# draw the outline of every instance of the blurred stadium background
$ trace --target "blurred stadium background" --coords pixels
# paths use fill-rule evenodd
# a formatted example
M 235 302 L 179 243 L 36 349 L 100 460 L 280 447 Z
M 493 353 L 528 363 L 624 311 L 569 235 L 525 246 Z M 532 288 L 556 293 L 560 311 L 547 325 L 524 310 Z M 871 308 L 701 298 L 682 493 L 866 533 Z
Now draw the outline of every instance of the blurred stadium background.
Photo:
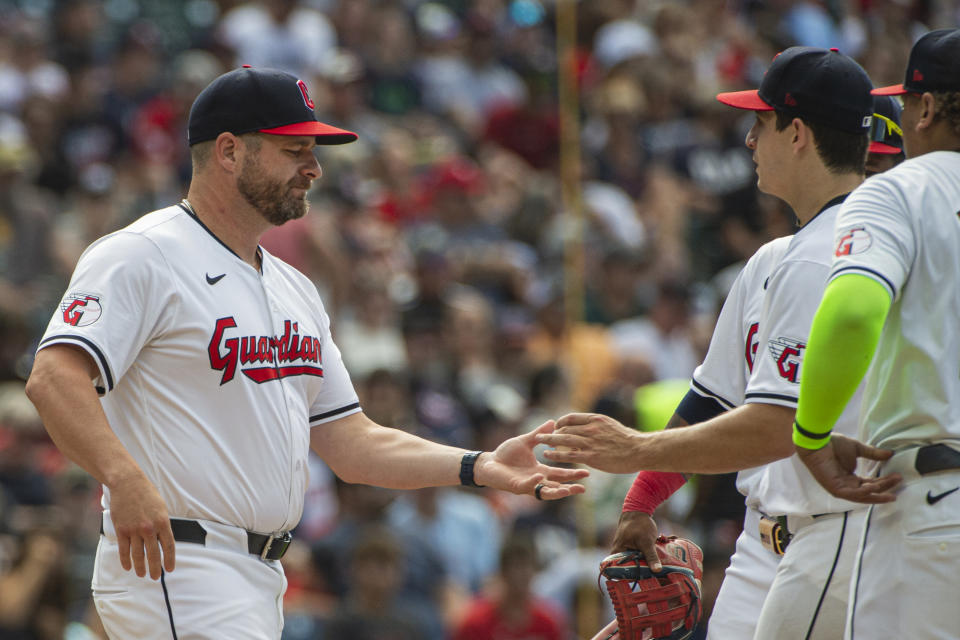
M 957 0 L 436 0 L 162 0 L 0 0 L 0 640 L 103 639 L 88 591 L 98 527 L 99 487 L 55 450 L 22 390 L 38 340 L 82 250 L 93 240 L 185 195 L 189 172 L 185 125 L 190 103 L 211 78 L 241 64 L 283 68 L 306 80 L 321 120 L 359 132 L 360 142 L 318 151 L 324 174 L 311 193 L 312 215 L 269 232 L 263 245 L 313 278 L 334 318 L 334 332 L 368 414 L 376 420 L 463 447 L 482 448 L 571 410 L 599 410 L 645 430 L 663 425 L 706 349 L 720 303 L 743 261 L 768 239 L 792 232 L 792 214 L 780 201 L 757 194 L 751 156 L 742 144 L 751 116 L 716 104 L 715 92 L 755 87 L 774 53 L 793 44 L 835 47 L 861 61 L 877 85 L 899 83 L 911 43 L 926 30 L 960 24 Z M 284 640 L 552 639 L 588 637 L 612 616 L 596 584 L 597 564 L 606 553 L 630 476 L 593 475 L 588 497 L 543 505 L 530 498 L 448 489 L 402 493 L 342 484 L 315 458 L 306 510 L 285 565 L 289 579 Z M 656 514 L 662 530 L 694 538 L 706 551 L 708 608 L 740 527 L 743 505 L 728 476 L 693 481 Z

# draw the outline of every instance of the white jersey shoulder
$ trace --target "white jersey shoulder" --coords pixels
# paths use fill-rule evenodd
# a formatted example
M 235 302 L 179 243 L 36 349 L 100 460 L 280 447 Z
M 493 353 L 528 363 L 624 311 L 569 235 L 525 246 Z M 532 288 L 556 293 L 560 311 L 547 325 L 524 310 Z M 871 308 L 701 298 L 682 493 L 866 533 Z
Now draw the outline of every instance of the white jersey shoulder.
M 104 395 L 102 406 L 115 433 L 158 488 L 173 516 L 209 519 L 263 532 L 290 529 L 300 518 L 306 481 L 310 428 L 360 410 L 357 397 L 330 332 L 330 322 L 317 291 L 305 276 L 263 250 L 262 271 L 244 262 L 181 205 L 148 214 L 127 227 L 97 241 L 81 256 L 61 305 L 52 318 L 39 348 L 68 343 L 90 352 L 101 373 L 96 383 Z M 109 505 L 109 492 L 105 492 L 104 507 Z
M 727 410 L 743 404 L 746 382 L 756 357 L 758 332 L 763 299 L 770 275 L 788 248 L 792 235 L 775 239 L 763 245 L 747 262 L 737 276 L 727 296 L 717 320 L 707 353 L 703 361 L 696 369 L 692 378 L 691 387 L 698 394 L 715 399 Z
M 938 151 L 913 158 L 884 173 L 870 178 L 847 200 L 838 217 L 831 278 L 853 273 L 873 278 L 887 288 L 893 300 L 871 368 L 868 372 L 863 410 L 864 438 L 877 445 L 894 448 L 915 442 L 960 439 L 960 305 L 960 152 Z

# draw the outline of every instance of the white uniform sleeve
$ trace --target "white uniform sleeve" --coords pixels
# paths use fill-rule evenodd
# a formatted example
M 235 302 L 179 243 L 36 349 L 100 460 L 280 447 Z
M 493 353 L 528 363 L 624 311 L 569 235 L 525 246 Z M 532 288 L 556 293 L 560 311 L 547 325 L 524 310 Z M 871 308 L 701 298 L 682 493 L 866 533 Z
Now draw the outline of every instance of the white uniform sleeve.
M 80 347 L 90 354 L 99 368 L 100 376 L 94 383 L 101 394 L 109 393 L 122 378 L 144 345 L 170 325 L 174 316 L 177 297 L 172 287 L 169 269 L 160 251 L 153 242 L 139 234 L 118 231 L 95 242 L 81 256 L 65 295 L 49 323 L 38 350 L 54 344 L 70 344 Z
M 885 286 L 893 299 L 897 298 L 909 272 L 916 255 L 915 233 L 906 212 L 910 210 L 901 191 L 888 179 L 881 174 L 868 180 L 850 196 L 839 211 L 836 224 L 834 257 L 830 275 L 831 280 L 840 275 L 855 273 L 870 277 Z
M 331 334 L 329 317 L 323 311 L 322 326 L 323 370 L 324 382 L 320 392 L 310 407 L 310 426 L 316 426 L 361 411 L 358 397 L 344 363 L 339 349 L 334 342 Z
M 745 401 L 779 405 L 795 408 L 798 396 L 802 362 L 812 321 L 826 284 L 828 269 L 825 264 L 797 259 L 783 262 L 770 278 L 760 321 L 758 346 L 751 375 L 746 388 Z
M 745 345 L 742 325 L 748 285 L 746 274 L 751 270 L 749 264 L 738 275 L 722 307 L 704 361 L 695 369 L 691 382 L 692 389 L 700 395 L 712 398 L 728 410 L 742 404 L 747 372 L 744 354 L 749 345 Z

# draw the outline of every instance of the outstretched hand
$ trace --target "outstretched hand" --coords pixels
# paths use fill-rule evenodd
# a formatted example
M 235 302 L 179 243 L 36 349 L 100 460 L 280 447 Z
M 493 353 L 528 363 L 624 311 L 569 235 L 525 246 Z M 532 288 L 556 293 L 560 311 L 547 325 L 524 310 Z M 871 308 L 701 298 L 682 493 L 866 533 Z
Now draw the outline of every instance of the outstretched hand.
M 556 448 L 545 451 L 544 456 L 552 461 L 584 464 L 602 471 L 613 473 L 627 473 L 639 471 L 637 452 L 637 441 L 644 435 L 608 416 L 590 413 L 570 413 L 557 420 L 557 428 L 555 433 L 546 432 L 538 436 L 538 441 Z
M 854 439 L 837 434 L 833 434 L 829 443 L 818 451 L 796 446 L 798 456 L 818 482 L 829 492 L 836 497 L 856 502 L 873 504 L 893 502 L 896 498 L 894 490 L 902 480 L 900 474 L 891 474 L 874 478 L 864 478 L 854 474 L 858 458 L 880 461 L 888 460 L 894 452 L 864 444 Z
M 538 442 L 536 436 L 553 432 L 556 423 L 551 420 L 525 434 L 505 440 L 494 451 L 481 454 L 475 466 L 475 479 L 478 484 L 518 494 L 534 495 L 537 485 L 543 485 L 538 497 L 543 500 L 553 500 L 584 493 L 585 487 L 580 484 L 566 484 L 589 476 L 588 470 L 553 467 L 538 462 L 533 451 Z

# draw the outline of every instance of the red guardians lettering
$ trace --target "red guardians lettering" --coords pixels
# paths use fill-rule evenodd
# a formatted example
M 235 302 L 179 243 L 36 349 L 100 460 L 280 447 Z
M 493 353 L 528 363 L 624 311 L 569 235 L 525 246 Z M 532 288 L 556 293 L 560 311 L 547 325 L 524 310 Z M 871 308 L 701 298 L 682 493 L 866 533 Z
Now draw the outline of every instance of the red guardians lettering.
M 758 330 L 758 323 L 752 323 L 748 331 L 745 342 L 745 358 L 749 371 L 752 372 L 756 353 L 758 348 L 758 342 L 757 338 Z
M 229 330 L 238 327 L 234 317 L 225 317 L 217 320 L 208 348 L 208 353 L 212 369 L 222 372 L 221 385 L 233 380 L 238 368 L 251 380 L 260 383 L 296 375 L 323 376 L 320 339 L 312 336 L 300 335 L 298 323 L 288 320 L 284 321 L 284 333 L 279 336 L 227 336 Z

